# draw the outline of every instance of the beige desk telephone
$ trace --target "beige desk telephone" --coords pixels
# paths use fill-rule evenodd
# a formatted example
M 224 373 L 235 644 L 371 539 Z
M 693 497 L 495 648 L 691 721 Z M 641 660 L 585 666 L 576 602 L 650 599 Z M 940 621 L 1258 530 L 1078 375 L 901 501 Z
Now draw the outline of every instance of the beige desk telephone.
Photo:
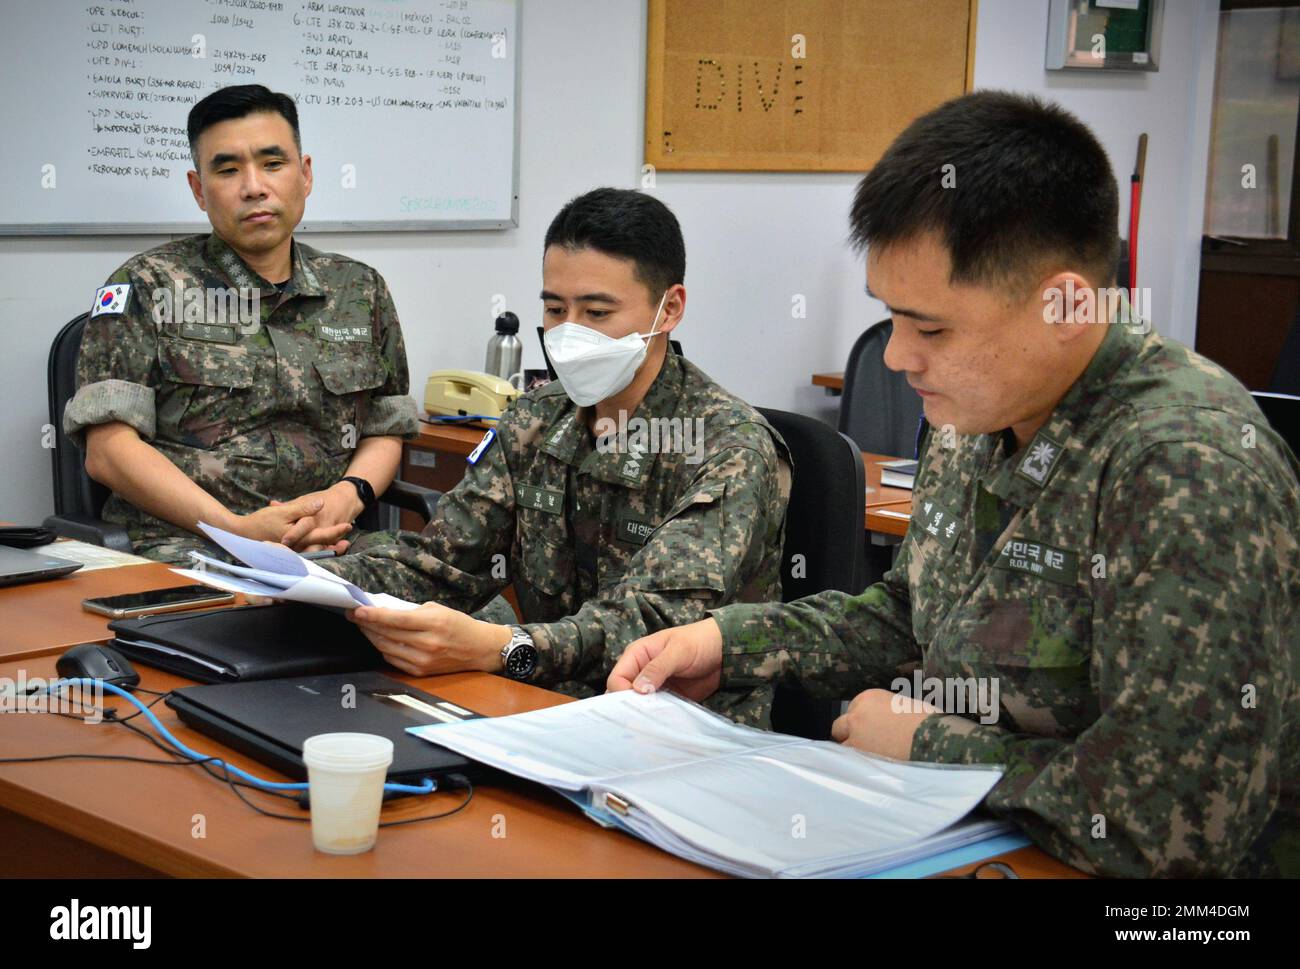
M 427 380 L 424 404 L 426 412 L 432 416 L 459 416 L 480 415 L 488 417 L 499 417 L 505 409 L 520 393 L 509 381 L 486 373 L 463 370 L 440 370 L 432 373 Z

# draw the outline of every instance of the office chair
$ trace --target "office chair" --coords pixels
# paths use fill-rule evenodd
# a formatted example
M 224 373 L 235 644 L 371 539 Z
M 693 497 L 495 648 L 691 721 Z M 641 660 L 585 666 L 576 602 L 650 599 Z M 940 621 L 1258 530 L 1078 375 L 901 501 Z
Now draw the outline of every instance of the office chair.
M 840 406 L 838 429 L 856 442 L 862 451 L 905 457 L 914 457 L 918 425 L 922 414 L 922 400 L 907 382 L 903 373 L 890 370 L 883 363 L 884 350 L 892 334 L 892 320 L 885 319 L 868 328 L 857 340 L 851 350 L 845 372 L 844 385 Z
M 55 446 L 52 450 L 55 515 L 47 517 L 43 525 L 59 535 L 130 553 L 131 544 L 125 528 L 102 520 L 102 509 L 111 491 L 87 475 L 81 450 L 63 433 L 62 417 L 66 405 L 75 392 L 76 371 L 82 333 L 90 314 L 84 312 L 63 327 L 53 341 L 47 365 L 49 421 L 55 432 Z M 384 507 L 368 509 L 357 521 L 357 526 L 366 531 L 380 530 L 395 508 L 412 511 L 427 521 L 433 516 L 442 493 L 395 479 L 379 500 Z
M 1280 353 L 1270 382 L 1269 391 L 1274 393 L 1294 395 L 1300 395 L 1300 310 L 1298 310 Z M 1293 451 L 1296 445 L 1292 444 Z
M 1300 395 L 1280 393 L 1251 391 L 1251 395 L 1264 414 L 1272 428 L 1283 438 L 1294 454 L 1300 455 Z
M 788 602 L 829 588 L 856 595 L 867 586 L 864 554 L 865 506 L 865 471 L 859 447 L 850 438 L 816 419 L 778 410 L 759 408 L 760 412 L 787 443 L 793 464 L 791 492 L 787 513 L 781 571 L 783 601 Z M 818 739 L 829 739 L 831 724 L 839 712 L 839 703 L 814 698 L 798 685 L 778 684 L 772 710 L 773 730 Z
M 921 398 L 907 382 L 904 373 L 889 370 L 882 361 L 885 348 L 892 334 L 892 319 L 885 319 L 868 328 L 857 340 L 851 350 L 846 368 L 839 415 L 839 430 L 853 439 L 865 451 L 901 457 L 916 457 L 923 406 Z M 878 581 L 892 565 L 897 546 L 872 545 L 864 533 L 863 539 L 868 584 Z

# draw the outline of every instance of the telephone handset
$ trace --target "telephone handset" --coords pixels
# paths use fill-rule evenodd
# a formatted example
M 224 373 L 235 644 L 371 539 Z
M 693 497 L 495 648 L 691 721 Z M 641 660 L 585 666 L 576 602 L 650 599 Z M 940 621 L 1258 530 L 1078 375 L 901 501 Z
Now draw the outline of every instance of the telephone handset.
M 498 417 L 521 392 L 509 381 L 487 373 L 450 369 L 432 372 L 427 381 L 424 402 L 426 412 L 432 416 L 467 417 L 471 416 Z

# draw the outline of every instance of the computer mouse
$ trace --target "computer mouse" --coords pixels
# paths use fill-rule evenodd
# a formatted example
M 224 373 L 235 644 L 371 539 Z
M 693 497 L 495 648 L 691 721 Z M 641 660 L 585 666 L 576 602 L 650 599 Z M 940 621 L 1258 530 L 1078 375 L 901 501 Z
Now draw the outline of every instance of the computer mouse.
M 84 643 L 70 648 L 61 655 L 56 664 L 57 673 L 64 678 L 82 678 L 101 679 L 107 683 L 122 687 L 139 685 L 140 677 L 131 664 L 116 650 L 102 643 Z

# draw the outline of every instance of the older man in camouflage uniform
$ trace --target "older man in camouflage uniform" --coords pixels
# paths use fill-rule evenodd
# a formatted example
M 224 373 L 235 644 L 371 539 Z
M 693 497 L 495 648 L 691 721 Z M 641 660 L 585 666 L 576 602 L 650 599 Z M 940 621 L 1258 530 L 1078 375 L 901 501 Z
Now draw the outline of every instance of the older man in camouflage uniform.
M 538 661 L 526 680 L 582 697 L 601 689 L 612 664 L 626 644 L 649 631 L 701 618 L 707 609 L 736 601 L 762 601 L 780 595 L 780 559 L 791 472 L 784 442 L 758 413 L 656 339 L 630 386 L 593 407 L 574 404 L 565 387 L 566 376 L 524 396 L 512 406 L 422 535 L 402 532 L 393 543 L 367 542 L 327 567 L 364 587 L 431 604 L 411 613 L 367 608 L 355 611 L 362 628 L 397 667 L 420 674 L 470 668 L 500 671 L 513 617 L 494 624 L 466 617 L 511 583 Z M 671 250 L 682 246 L 676 221 L 661 203 L 640 193 L 598 190 L 569 203 L 548 232 L 543 294 L 549 316 L 628 331 L 666 333 L 678 324 L 686 297 L 680 281 L 685 252 L 660 280 L 655 238 Z M 765 725 L 770 715 L 770 690 L 747 688 L 714 703 L 735 718 Z M 625 409 L 622 420 L 605 428 L 598 415 Z M 647 323 L 657 305 L 662 305 L 664 323 Z
M 922 391 L 931 427 L 916 480 L 911 524 L 893 571 L 858 597 L 828 591 L 787 605 L 733 605 L 692 626 L 632 643 L 609 679 L 610 689 L 675 687 L 698 699 L 713 689 L 792 679 L 825 697 L 857 697 L 833 728 L 834 738 L 875 754 L 939 763 L 1004 765 L 1006 772 L 985 803 L 1055 856 L 1090 872 L 1127 876 L 1300 874 L 1300 694 L 1296 678 L 1300 651 L 1300 465 L 1239 383 L 1204 358 L 1149 331 L 1124 306 L 1096 323 L 1085 282 L 1109 277 L 1117 202 L 1109 163 L 1087 129 L 1061 110 L 999 92 L 982 92 L 938 108 L 908 129 L 861 184 L 853 213 L 855 238 L 868 246 L 868 279 L 896 319 L 886 361 Z M 982 276 L 990 250 L 1019 264 L 1035 283 Z M 944 157 L 957 160 L 957 186 L 938 196 L 926 181 Z M 977 225 L 1003 228 L 1012 239 L 970 231 Z M 961 197 L 962 182 L 979 186 L 979 197 Z
M 319 252 L 291 238 L 310 185 L 310 158 L 298 157 L 296 113 L 289 99 L 252 86 L 220 90 L 196 106 L 189 119 L 197 169 L 190 174 L 196 197 L 213 222 L 213 233 L 168 243 L 130 259 L 100 289 L 82 338 L 75 395 L 65 410 L 64 429 L 87 450 L 87 470 L 114 490 L 103 511 L 106 520 L 125 526 L 136 552 L 162 561 L 185 562 L 194 549 L 218 553 L 194 531 L 200 520 L 257 538 L 286 541 L 298 548 L 329 544 L 346 533 L 368 499 L 391 483 L 400 459 L 400 436 L 418 432 L 400 325 L 385 283 L 375 270 L 347 257 Z

